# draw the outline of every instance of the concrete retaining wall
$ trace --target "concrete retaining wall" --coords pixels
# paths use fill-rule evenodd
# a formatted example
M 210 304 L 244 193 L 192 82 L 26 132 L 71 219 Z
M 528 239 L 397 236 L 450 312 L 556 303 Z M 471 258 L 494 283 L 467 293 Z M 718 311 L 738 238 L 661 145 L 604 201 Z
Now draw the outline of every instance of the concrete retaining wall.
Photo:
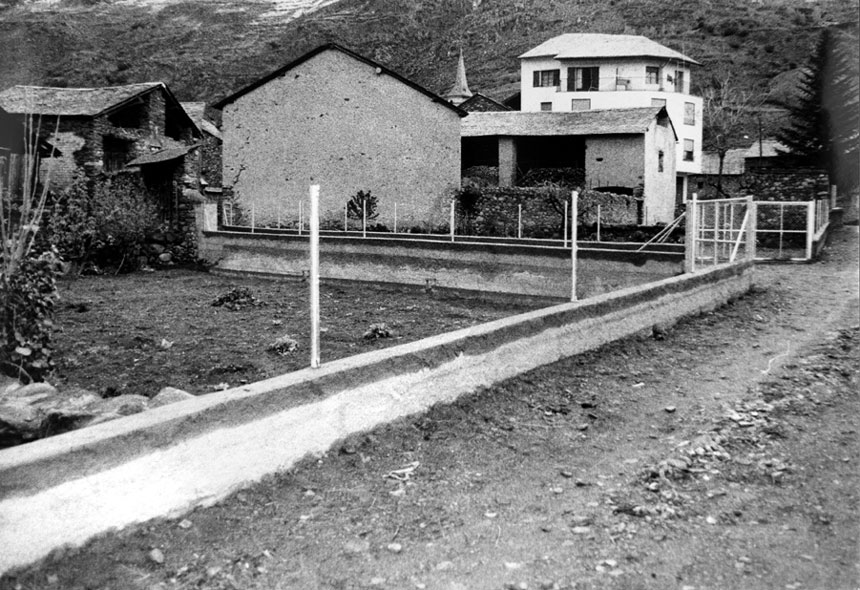
M 61 545 L 78 545 L 103 532 L 158 517 L 175 517 L 197 506 L 211 504 L 273 472 L 289 468 L 304 457 L 324 452 L 343 437 L 422 410 L 529 370 L 624 337 L 655 324 L 713 308 L 750 289 L 753 265 L 745 263 L 677 277 L 579 302 L 567 303 L 394 347 L 355 356 L 234 389 L 215 393 L 0 452 L 0 573 L 39 560 Z
M 544 246 L 430 241 L 411 239 L 322 237 L 320 245 L 320 274 L 322 279 L 339 279 L 423 285 L 432 284 L 439 287 L 570 299 L 571 263 L 569 250 Z M 204 232 L 200 245 L 201 258 L 217 262 L 216 270 L 293 275 L 301 275 L 308 271 L 308 242 L 306 237 L 228 232 Z M 683 253 L 631 252 L 579 250 L 576 295 L 583 298 L 679 275 L 683 266 Z

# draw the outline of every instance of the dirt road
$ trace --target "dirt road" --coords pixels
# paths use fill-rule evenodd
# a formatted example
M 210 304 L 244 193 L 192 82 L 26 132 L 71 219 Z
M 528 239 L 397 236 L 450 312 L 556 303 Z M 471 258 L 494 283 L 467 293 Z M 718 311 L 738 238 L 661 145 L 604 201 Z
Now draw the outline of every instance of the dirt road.
M 219 505 L 98 539 L 82 549 L 57 554 L 40 566 L 0 580 L 0 588 L 447 589 L 787 589 L 851 590 L 860 587 L 858 503 L 860 496 L 860 447 L 858 443 L 860 306 L 858 302 L 858 227 L 842 228 L 820 261 L 809 265 L 761 265 L 753 292 L 716 311 L 687 320 L 663 332 L 631 338 L 534 371 L 430 412 L 348 440 L 338 449 L 237 494 Z

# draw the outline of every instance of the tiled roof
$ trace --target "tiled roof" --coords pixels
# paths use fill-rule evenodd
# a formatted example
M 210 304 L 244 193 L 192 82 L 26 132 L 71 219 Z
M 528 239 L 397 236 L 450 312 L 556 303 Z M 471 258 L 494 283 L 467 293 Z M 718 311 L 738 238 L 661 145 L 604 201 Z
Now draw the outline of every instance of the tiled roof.
M 111 87 L 95 88 L 66 88 L 27 86 L 15 86 L 0 92 L 0 106 L 10 113 L 19 114 L 74 116 L 94 116 L 121 104 L 155 88 L 163 86 L 160 81 Z
M 693 64 L 700 65 L 696 60 L 642 36 L 636 35 L 623 35 L 584 33 L 568 33 L 552 38 L 519 56 L 520 58 L 549 57 L 560 59 L 608 58 L 627 57 L 653 57 L 677 60 Z
M 495 136 L 547 136 L 580 135 L 635 134 L 644 134 L 647 129 L 664 107 L 645 107 L 643 108 L 596 110 L 568 112 L 521 112 L 517 111 L 497 112 L 474 112 L 461 121 L 461 136 L 466 137 Z

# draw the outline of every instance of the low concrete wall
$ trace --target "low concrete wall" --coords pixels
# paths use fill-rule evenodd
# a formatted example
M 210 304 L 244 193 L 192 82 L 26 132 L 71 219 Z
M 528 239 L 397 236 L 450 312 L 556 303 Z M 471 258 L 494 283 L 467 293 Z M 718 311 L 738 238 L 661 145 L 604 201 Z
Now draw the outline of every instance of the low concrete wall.
M 79 545 L 102 532 L 159 517 L 177 516 L 197 506 L 211 504 L 270 473 L 288 468 L 306 456 L 322 453 L 344 437 L 414 413 L 532 369 L 622 338 L 659 322 L 670 323 L 683 316 L 718 306 L 751 288 L 753 266 L 749 262 L 676 277 L 579 302 L 567 303 L 402 345 L 358 355 L 223 392 L 215 393 L 0 452 L 0 573 L 34 562 L 63 544 Z
M 324 237 L 320 244 L 320 276 L 324 279 L 340 279 L 424 285 L 432 284 L 438 287 L 569 299 L 571 286 L 571 262 L 569 249 L 530 244 L 520 244 L 430 241 L 416 239 Z M 273 274 L 298 275 L 308 272 L 308 237 L 230 232 L 204 232 L 200 245 L 200 256 L 217 263 L 216 270 Z M 680 274 L 683 266 L 683 252 L 641 252 L 580 249 L 578 256 L 577 296 L 584 298 L 636 285 L 644 284 Z

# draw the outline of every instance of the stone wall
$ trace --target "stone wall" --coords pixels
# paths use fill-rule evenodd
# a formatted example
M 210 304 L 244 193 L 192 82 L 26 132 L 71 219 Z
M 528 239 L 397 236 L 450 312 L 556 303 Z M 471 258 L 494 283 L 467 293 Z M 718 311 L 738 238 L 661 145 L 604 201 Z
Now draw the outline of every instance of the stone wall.
M 459 205 L 457 209 L 457 232 L 464 235 L 481 235 L 507 237 L 517 237 L 520 206 L 522 206 L 522 237 L 547 238 L 562 238 L 564 229 L 564 202 L 570 202 L 570 190 L 562 188 L 486 187 L 479 189 L 470 189 L 459 192 Z M 578 202 L 579 226 L 588 226 L 596 224 L 599 204 L 601 224 L 606 226 L 635 225 L 639 220 L 639 201 L 631 196 L 600 192 L 587 189 L 580 193 Z
M 827 198 L 830 184 L 828 176 L 824 170 L 807 168 L 755 168 L 740 175 L 723 175 L 722 186 L 725 195 L 720 195 L 716 188 L 716 175 L 693 175 L 690 180 L 691 192 L 696 192 L 699 199 L 709 199 L 725 197 L 739 197 L 752 195 L 756 200 L 771 201 L 806 201 Z

